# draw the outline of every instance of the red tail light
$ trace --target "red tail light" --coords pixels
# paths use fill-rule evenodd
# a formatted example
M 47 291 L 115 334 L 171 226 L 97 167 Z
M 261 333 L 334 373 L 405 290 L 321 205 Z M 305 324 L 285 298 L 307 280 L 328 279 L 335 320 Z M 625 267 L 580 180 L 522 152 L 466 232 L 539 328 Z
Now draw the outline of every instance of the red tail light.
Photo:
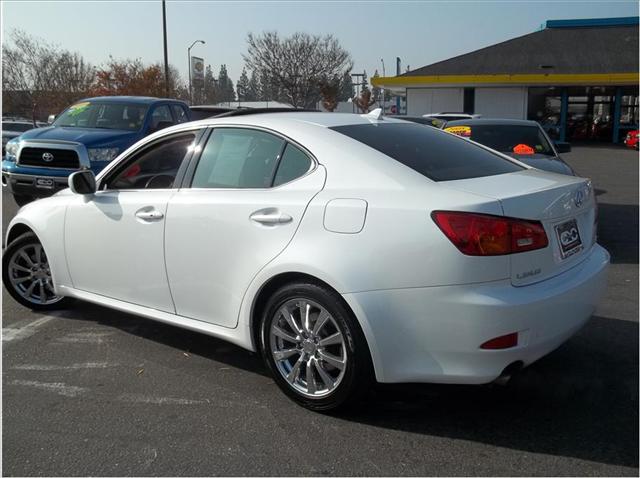
M 483 214 L 446 211 L 434 211 L 431 216 L 435 222 L 453 244 L 465 255 L 481 256 L 502 255 L 529 251 L 543 248 L 548 245 L 548 240 L 542 224 L 537 221 L 530 221 Z
M 482 349 L 487 349 L 491 350 L 504 349 L 514 347 L 518 344 L 518 333 L 516 332 L 494 338 L 488 341 L 483 343 L 480 347 Z

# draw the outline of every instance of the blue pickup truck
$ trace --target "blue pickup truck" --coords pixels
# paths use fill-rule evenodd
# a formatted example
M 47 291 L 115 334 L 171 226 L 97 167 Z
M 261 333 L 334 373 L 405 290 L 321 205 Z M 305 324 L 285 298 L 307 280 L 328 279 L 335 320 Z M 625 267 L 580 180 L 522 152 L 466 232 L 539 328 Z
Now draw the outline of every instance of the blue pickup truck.
M 80 169 L 90 168 L 96 174 L 120 153 L 145 136 L 166 127 L 191 120 L 191 112 L 186 103 L 177 100 L 146 97 L 113 96 L 90 98 L 77 102 L 62 112 L 50 126 L 31 130 L 7 142 L 5 156 L 2 162 L 2 185 L 12 193 L 18 205 L 22 205 L 36 198 L 49 196 L 61 189 L 68 187 L 67 179 L 70 174 Z

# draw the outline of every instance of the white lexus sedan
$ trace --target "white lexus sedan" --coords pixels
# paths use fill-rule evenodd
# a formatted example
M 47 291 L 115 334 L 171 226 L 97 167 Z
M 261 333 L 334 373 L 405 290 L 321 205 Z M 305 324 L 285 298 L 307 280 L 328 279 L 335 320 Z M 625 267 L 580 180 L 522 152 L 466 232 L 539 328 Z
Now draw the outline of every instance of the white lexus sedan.
M 329 410 L 354 401 L 376 381 L 482 384 L 504 377 L 544 356 L 568 339 L 588 320 L 604 287 L 609 254 L 596 243 L 596 204 L 589 180 L 539 171 L 463 138 L 433 128 L 379 116 L 305 112 L 254 114 L 244 112 L 175 126 L 153 134 L 125 151 L 95 178 L 90 170 L 72 174 L 69 189 L 23 207 L 8 226 L 2 276 L 8 292 L 20 303 L 38 311 L 70 305 L 72 299 L 80 299 L 221 338 L 262 355 L 276 382 L 289 397 L 310 409 Z

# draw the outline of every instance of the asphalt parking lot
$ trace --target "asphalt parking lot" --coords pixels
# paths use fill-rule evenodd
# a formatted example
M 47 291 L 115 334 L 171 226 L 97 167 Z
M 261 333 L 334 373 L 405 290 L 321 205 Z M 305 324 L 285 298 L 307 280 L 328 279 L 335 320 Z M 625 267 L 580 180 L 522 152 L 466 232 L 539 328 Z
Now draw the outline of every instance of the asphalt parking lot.
M 582 331 L 556 351 L 528 368 L 508 388 L 419 385 L 379 387 L 357 410 L 330 417 L 307 411 L 291 403 L 268 377 L 258 357 L 219 340 L 89 304 L 46 316 L 18 306 L 3 290 L 3 384 L 2 475 L 494 475 L 638 475 L 638 153 L 617 147 L 576 147 L 566 158 L 578 172 L 593 179 L 599 200 L 599 241 L 613 254 L 608 289 L 593 318 Z M 11 198 L 3 192 L 3 230 L 17 209 Z

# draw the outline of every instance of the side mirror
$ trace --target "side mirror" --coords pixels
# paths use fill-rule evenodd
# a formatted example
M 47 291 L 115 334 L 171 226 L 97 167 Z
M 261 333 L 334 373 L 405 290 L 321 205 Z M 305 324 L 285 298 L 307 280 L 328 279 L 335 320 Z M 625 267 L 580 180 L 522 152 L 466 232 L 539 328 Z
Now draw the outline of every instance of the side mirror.
M 69 176 L 68 183 L 70 188 L 73 193 L 83 195 L 94 194 L 96 191 L 96 183 L 94 173 L 90 170 L 82 170 L 73 173 Z
M 153 133 L 168 127 L 173 126 L 174 123 L 170 121 L 159 121 L 156 126 L 150 129 L 150 133 Z
M 571 144 L 567 142 L 555 142 L 555 147 L 558 153 L 567 153 L 571 152 Z
M 56 115 L 52 114 L 48 116 L 47 122 L 48 124 L 52 124 L 55 120 L 56 119 Z

